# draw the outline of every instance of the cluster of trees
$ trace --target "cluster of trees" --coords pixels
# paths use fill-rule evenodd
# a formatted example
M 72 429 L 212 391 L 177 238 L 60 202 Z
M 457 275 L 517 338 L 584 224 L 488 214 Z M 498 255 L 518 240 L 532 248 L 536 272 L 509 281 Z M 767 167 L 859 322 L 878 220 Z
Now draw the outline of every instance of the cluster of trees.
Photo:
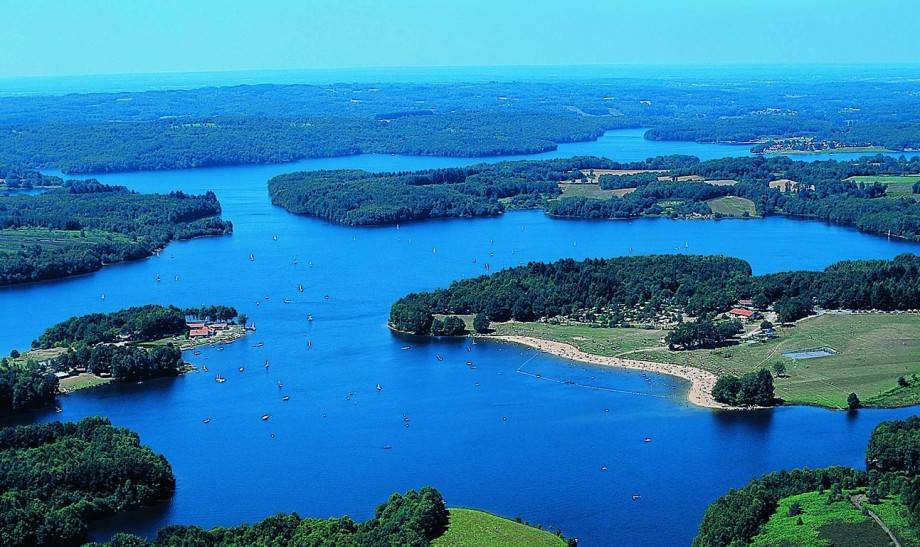
M 356 522 L 347 516 L 324 519 L 302 518 L 295 513 L 276 514 L 252 525 L 245 524 L 237 527 L 206 530 L 195 526 L 174 525 L 161 529 L 154 539 L 150 540 L 127 534 L 116 534 L 107 545 L 111 547 L 209 547 L 251 545 L 286 545 L 354 547 L 384 547 L 388 546 L 425 547 L 446 531 L 449 524 L 449 515 L 440 492 L 430 487 L 425 487 L 417 491 L 411 490 L 404 495 L 395 493 L 383 504 L 377 507 L 374 518 L 362 523 Z
M 517 320 L 527 322 L 589 310 L 617 315 L 626 310 L 642 308 L 644 313 L 654 315 L 676 306 L 689 315 L 703 318 L 698 324 L 688 323 L 679 326 L 668 340 L 673 346 L 709 347 L 730 336 L 737 323 L 713 323 L 707 315 L 728 310 L 740 298 L 751 298 L 760 310 L 773 305 L 782 321 L 792 321 L 811 313 L 815 304 L 827 309 L 900 310 L 920 308 L 920 256 L 903 254 L 889 260 L 859 260 L 838 262 L 819 272 L 799 271 L 753 276 L 749 264 L 740 259 L 718 256 L 658 255 L 577 261 L 565 259 L 552 263 L 534 263 L 454 283 L 448 288 L 426 293 L 412 293 L 396 301 L 391 308 L 390 323 L 397 330 L 422 334 L 430 333 L 433 314 L 483 314 L 493 321 Z
M 715 321 L 710 317 L 701 317 L 697 321 L 689 322 L 682 322 L 669 332 L 665 339 L 670 349 L 674 350 L 678 347 L 683 349 L 712 348 L 720 345 L 737 334 L 743 332 L 743 327 L 738 320 Z
M 121 339 L 136 342 L 150 341 L 181 334 L 186 331 L 186 316 L 205 317 L 199 313 L 210 308 L 196 308 L 185 310 L 172 306 L 149 304 L 107 313 L 96 313 L 72 317 L 49 328 L 37 339 L 32 342 L 32 348 L 68 347 L 81 344 L 91 346 L 101 343 L 109 343 Z M 212 312 L 223 316 L 232 312 L 231 319 L 237 315 L 234 309 L 217 305 Z
M 209 306 L 204 306 L 185 308 L 183 312 L 184 315 L 198 319 L 213 321 L 219 321 L 230 322 L 240 317 L 236 309 L 232 307 L 221 305 L 211 305 Z
M 26 363 L 22 365 L 14 365 L 5 358 L 0 361 L 0 416 L 8 416 L 25 410 L 41 408 L 53 403 L 58 391 L 58 379 L 53 373 L 35 363 Z
M 859 487 L 867 487 L 869 503 L 878 503 L 879 495 L 900 495 L 901 500 L 908 508 L 912 526 L 920 532 L 920 478 L 918 474 L 920 459 L 920 417 L 915 416 L 903 421 L 891 421 L 880 424 L 873 432 L 866 452 L 866 472 L 840 467 L 811 470 L 806 468 L 770 474 L 755 480 L 742 488 L 731 490 L 709 506 L 693 543 L 693 547 L 726 547 L 748 544 L 775 511 L 780 499 L 808 492 L 830 490 L 828 496 L 839 496 L 842 491 Z
M 219 218 L 221 208 L 216 196 L 210 192 L 200 196 L 191 196 L 178 191 L 167 194 L 139 194 L 120 187 L 106 185 L 91 181 L 67 181 L 63 188 L 49 191 L 39 195 L 0 196 L 0 230 L 4 231 L 4 246 L 0 250 L 0 285 L 52 279 L 98 270 L 105 264 L 149 256 L 173 240 L 231 233 L 232 224 Z
M 53 370 L 70 371 L 82 366 L 93 374 L 106 376 L 110 375 L 114 380 L 138 380 L 148 378 L 179 375 L 184 365 L 180 350 L 171 344 L 148 349 L 136 346 L 119 346 L 108 344 L 102 344 L 92 347 L 82 346 L 53 359 L 50 366 Z
M 739 289 L 743 290 L 751 278 L 751 267 L 742 260 L 717 256 L 710 257 L 679 255 L 653 255 L 579 261 L 565 259 L 552 263 L 533 263 L 472 279 L 455 282 L 449 288 L 427 293 L 413 293 L 397 301 L 391 308 L 390 324 L 398 330 L 422 334 L 429 334 L 433 314 L 483 314 L 492 321 L 533 321 L 540 318 L 568 315 L 583 309 L 630 309 L 641 306 L 657 310 L 673 305 L 681 306 L 695 314 L 725 310 L 741 296 Z
M 86 539 L 87 522 L 92 519 L 130 510 L 168 498 L 174 490 L 175 480 L 170 466 L 164 457 L 141 445 L 137 435 L 125 429 L 113 427 L 107 419 L 95 417 L 72 423 L 53 423 L 0 428 L 0 489 L 4 494 L 0 498 L 0 543 L 13 547 L 41 545 L 81 545 Z
M 770 406 L 774 404 L 774 386 L 772 373 L 765 369 L 759 371 L 747 373 L 738 378 L 732 375 L 720 376 L 712 390 L 712 394 L 716 401 L 733 406 Z
M 467 333 L 465 323 L 461 318 L 454 316 L 448 316 L 443 319 L 438 318 L 434 318 L 430 327 L 431 334 L 435 336 L 459 336 Z

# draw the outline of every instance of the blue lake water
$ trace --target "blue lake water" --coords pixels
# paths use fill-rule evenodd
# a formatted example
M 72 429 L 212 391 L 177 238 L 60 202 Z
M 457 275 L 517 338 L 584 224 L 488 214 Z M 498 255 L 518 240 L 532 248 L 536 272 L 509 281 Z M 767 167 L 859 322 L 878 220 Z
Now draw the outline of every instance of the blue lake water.
M 913 409 L 861 411 L 855 415 L 812 408 L 781 408 L 764 412 L 722 413 L 693 407 L 686 402 L 687 384 L 674 378 L 580 365 L 507 344 L 405 340 L 393 336 L 384 326 L 392 301 L 408 292 L 439 287 L 459 278 L 480 275 L 485 261 L 495 270 L 529 261 L 672 252 L 731 255 L 747 259 L 757 273 L 794 269 L 820 269 L 840 259 L 888 258 L 920 247 L 821 223 L 782 219 L 702 221 L 643 219 L 628 221 L 566 221 L 549 219 L 540 212 L 513 212 L 497 218 L 412 223 L 398 228 L 349 228 L 290 214 L 269 204 L 265 183 L 272 175 L 297 169 L 353 167 L 375 170 L 420 169 L 482 160 L 369 155 L 277 165 L 99 175 L 99 179 L 144 191 L 215 191 L 236 230 L 232 236 L 173 243 L 158 257 L 114 266 L 79 278 L 0 290 L 0 309 L 5 310 L 0 348 L 24 348 L 49 325 L 68 316 L 153 302 L 183 306 L 216 303 L 234 305 L 256 323 L 259 331 L 221 351 L 211 347 L 186 359 L 211 370 L 172 379 L 97 388 L 61 398 L 62 412 L 28 416 L 36 421 L 103 415 L 140 433 L 142 441 L 168 457 L 179 480 L 174 498 L 166 505 L 102 522 L 95 529 L 100 538 L 120 529 L 148 534 L 167 524 L 233 525 L 285 510 L 318 517 L 346 514 L 364 520 L 391 493 L 429 484 L 441 489 L 450 505 L 472 506 L 556 528 L 588 545 L 687 545 L 709 503 L 729 489 L 769 471 L 800 466 L 861 465 L 869 433 L 881 421 L 915 414 Z M 746 147 L 644 141 L 638 131 L 617 131 L 595 142 L 564 145 L 544 158 L 596 153 L 625 161 L 669 153 L 692 153 L 705 158 L 748 153 Z M 516 373 L 522 370 L 602 389 L 591 389 Z M 229 378 L 223 385 L 213 382 L 215 372 Z

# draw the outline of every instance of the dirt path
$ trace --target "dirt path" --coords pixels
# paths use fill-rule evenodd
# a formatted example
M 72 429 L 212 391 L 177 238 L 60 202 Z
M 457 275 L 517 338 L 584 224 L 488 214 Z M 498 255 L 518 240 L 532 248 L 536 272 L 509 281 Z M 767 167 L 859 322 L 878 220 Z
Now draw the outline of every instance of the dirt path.
M 889 536 L 895 547 L 903 547 L 895 535 L 876 513 L 866 508 L 868 514 L 883 530 Z M 867 498 L 863 493 L 858 495 L 854 495 L 850 498 L 855 507 L 860 510 L 863 510 L 862 502 Z

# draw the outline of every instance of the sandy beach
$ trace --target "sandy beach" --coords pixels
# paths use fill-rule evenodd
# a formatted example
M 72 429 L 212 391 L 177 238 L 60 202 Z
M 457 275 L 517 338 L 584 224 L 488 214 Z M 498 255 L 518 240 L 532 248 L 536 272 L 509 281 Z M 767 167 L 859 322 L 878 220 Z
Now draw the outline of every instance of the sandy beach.
M 717 409 L 738 409 L 718 402 L 712 397 L 711 392 L 718 378 L 715 374 L 696 368 L 686 366 L 595 355 L 584 352 L 569 344 L 531 337 L 519 336 L 488 336 L 489 339 L 498 340 L 520 344 L 560 357 L 592 364 L 624 368 L 669 375 L 690 381 L 691 385 L 688 395 L 688 400 L 692 403 L 703 407 Z

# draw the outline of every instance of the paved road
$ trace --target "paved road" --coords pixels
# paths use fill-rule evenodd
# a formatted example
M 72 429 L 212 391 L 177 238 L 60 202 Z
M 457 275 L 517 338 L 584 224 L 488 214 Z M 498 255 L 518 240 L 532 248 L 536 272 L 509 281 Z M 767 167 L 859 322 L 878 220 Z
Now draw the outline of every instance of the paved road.
M 866 510 L 871 518 L 886 532 L 895 546 L 896 547 L 902 547 L 902 545 L 894 534 L 882 520 L 881 518 L 872 511 L 866 508 Z M 857 495 L 853 495 L 850 499 L 857 509 L 863 510 L 862 502 L 867 498 L 862 494 Z

